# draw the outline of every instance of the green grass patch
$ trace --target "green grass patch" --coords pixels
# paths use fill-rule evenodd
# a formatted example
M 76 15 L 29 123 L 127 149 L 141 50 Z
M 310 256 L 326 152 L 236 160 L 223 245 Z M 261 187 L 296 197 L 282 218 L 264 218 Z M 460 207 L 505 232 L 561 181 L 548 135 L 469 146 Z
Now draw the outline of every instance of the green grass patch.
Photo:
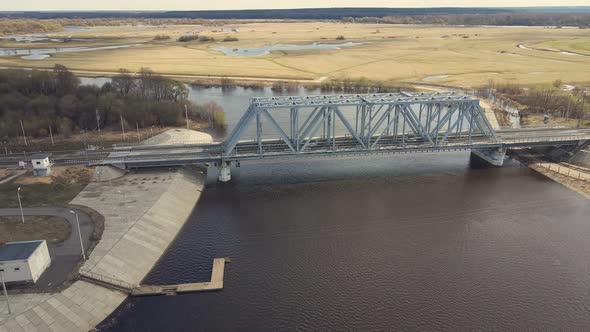
M 46 184 L 39 183 L 26 185 L 20 185 L 12 182 L 0 185 L 0 208 L 13 208 L 19 206 L 18 202 L 17 193 L 18 187 L 22 188 L 20 193 L 23 207 L 31 207 L 58 206 L 67 204 L 72 200 L 85 188 L 89 181 L 88 179 L 74 183 L 68 182 L 68 179 L 61 177 L 56 177 L 52 183 Z

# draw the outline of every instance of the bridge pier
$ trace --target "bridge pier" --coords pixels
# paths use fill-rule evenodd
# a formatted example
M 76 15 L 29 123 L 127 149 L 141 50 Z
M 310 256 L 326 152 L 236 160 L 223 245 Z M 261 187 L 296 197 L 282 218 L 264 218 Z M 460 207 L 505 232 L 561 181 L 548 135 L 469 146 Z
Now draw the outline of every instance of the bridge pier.
M 231 162 L 223 161 L 218 164 L 219 173 L 218 180 L 221 182 L 227 182 L 231 180 Z
M 479 161 L 482 161 L 493 166 L 497 166 L 499 167 L 503 166 L 504 158 L 506 154 L 506 148 L 491 148 L 487 149 L 471 149 L 471 159 L 475 158 Z

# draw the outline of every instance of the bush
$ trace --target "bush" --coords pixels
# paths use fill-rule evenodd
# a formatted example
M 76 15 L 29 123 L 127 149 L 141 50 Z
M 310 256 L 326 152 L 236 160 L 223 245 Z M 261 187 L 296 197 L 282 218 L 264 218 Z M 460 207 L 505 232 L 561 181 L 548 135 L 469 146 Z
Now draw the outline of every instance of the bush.
M 224 38 L 223 41 L 224 42 L 234 42 L 239 41 L 239 39 L 235 37 L 228 36 Z
M 167 35 L 156 35 L 153 39 L 154 41 L 158 41 L 169 40 L 171 37 Z
M 198 38 L 199 42 L 213 42 L 215 39 L 212 37 L 205 36 L 201 36 Z
M 176 40 L 179 42 L 188 42 L 196 40 L 199 40 L 199 36 L 197 35 L 185 35 L 180 37 Z
M 346 38 L 342 35 L 338 35 L 340 36 L 336 37 L 336 40 L 345 40 Z

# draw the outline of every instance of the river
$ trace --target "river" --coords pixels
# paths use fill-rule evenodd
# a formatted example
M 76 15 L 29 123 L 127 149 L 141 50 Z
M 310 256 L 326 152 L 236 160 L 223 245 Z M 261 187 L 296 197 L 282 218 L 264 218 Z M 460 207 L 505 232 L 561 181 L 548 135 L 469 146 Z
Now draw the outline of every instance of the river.
M 590 325 L 589 265 L 590 205 L 583 197 L 511 161 L 502 169 L 470 169 L 467 153 L 444 153 L 356 159 L 311 159 L 272 163 L 246 162 L 235 172 L 233 182 L 226 185 L 217 184 L 213 173 L 201 200 L 179 236 L 144 282 L 165 284 L 208 280 L 213 257 L 230 257 L 232 261 L 226 268 L 225 287 L 222 291 L 167 297 L 131 298 L 99 327 L 106 331 L 216 331 L 339 330 L 466 330 L 471 329 L 522 330 L 581 330 Z
M 590 246 L 590 205 L 585 198 L 513 161 L 507 161 L 503 168 L 478 169 L 470 167 L 468 152 L 448 152 L 355 158 L 309 158 L 271 162 L 249 161 L 234 169 L 232 183 L 217 184 L 215 170 L 211 169 L 206 190 L 179 236 L 145 280 L 145 284 L 168 284 L 209 280 L 213 257 L 229 257 L 232 261 L 226 266 L 224 290 L 216 292 L 129 299 L 98 327 L 104 331 L 153 331 L 402 330 L 582 330 L 590 326 Z M 223 104 L 229 118 L 239 117 L 249 96 L 267 91 L 238 89 L 232 95 L 201 88 L 200 95 L 190 92 L 199 102 L 215 100 Z

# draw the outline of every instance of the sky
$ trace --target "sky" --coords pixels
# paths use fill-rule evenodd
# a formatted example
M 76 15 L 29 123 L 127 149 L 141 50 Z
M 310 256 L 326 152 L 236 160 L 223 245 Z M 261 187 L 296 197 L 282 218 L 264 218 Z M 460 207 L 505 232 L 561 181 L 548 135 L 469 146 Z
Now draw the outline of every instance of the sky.
M 0 11 L 22 11 L 26 10 L 37 11 L 66 10 L 70 11 L 77 10 L 208 10 L 231 9 L 259 9 L 282 8 L 308 8 L 331 7 L 386 7 L 399 8 L 408 7 L 412 8 L 419 7 L 512 7 L 541 6 L 590 6 L 590 0 L 276 0 L 272 1 L 264 0 L 220 0 L 216 1 L 210 0 L 0 0 Z

